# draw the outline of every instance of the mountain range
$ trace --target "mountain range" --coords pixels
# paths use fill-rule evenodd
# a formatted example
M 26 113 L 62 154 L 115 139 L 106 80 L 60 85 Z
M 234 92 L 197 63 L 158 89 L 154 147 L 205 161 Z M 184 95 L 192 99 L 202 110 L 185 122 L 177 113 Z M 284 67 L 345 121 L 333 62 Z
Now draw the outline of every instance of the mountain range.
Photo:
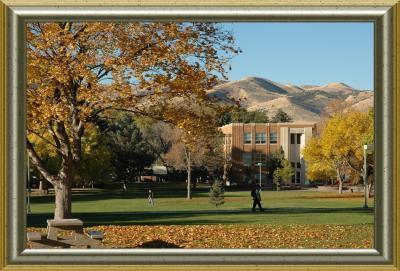
M 318 122 L 324 113 L 330 114 L 333 103 L 339 104 L 346 109 L 351 109 L 359 111 L 367 111 L 369 107 L 373 107 L 373 100 L 374 92 L 369 90 L 359 90 L 340 82 L 331 83 L 322 86 L 312 85 L 302 85 L 284 84 L 275 82 L 268 79 L 256 77 L 248 77 L 235 81 L 225 81 L 208 91 L 208 95 L 228 103 L 239 101 L 242 107 L 250 111 L 259 110 L 263 110 L 267 111 L 268 116 L 272 117 L 278 109 L 281 109 L 290 115 L 295 122 Z

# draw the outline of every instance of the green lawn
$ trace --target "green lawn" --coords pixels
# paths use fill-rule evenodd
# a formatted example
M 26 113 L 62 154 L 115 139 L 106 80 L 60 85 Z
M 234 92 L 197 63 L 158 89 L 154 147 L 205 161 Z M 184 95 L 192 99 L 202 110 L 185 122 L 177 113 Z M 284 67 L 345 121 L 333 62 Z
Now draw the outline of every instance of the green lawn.
M 262 191 L 263 205 L 266 209 L 265 213 L 251 212 L 252 200 L 249 191 L 225 191 L 225 204 L 217 208 L 209 203 L 208 189 L 200 188 L 195 191 L 191 200 L 185 199 L 185 191 L 181 185 L 171 184 L 134 184 L 129 187 L 129 192 L 113 191 L 80 192 L 73 195 L 73 216 L 82 219 L 87 226 L 116 224 L 123 225 L 135 224 L 140 225 L 159 225 L 227 224 L 346 224 L 350 225 L 359 224 L 373 224 L 374 216 L 372 208 L 366 209 L 362 208 L 364 200 L 361 194 L 353 193 L 351 198 L 347 192 L 344 197 L 338 197 L 337 193 L 306 191 Z M 54 195 L 47 196 L 36 196 L 31 198 L 31 206 L 32 214 L 28 215 L 28 226 L 36 226 L 43 227 L 47 218 L 51 218 L 54 210 Z M 151 187 L 155 194 L 155 206 L 149 206 L 147 202 L 147 191 Z M 373 198 L 368 205 L 373 207 Z

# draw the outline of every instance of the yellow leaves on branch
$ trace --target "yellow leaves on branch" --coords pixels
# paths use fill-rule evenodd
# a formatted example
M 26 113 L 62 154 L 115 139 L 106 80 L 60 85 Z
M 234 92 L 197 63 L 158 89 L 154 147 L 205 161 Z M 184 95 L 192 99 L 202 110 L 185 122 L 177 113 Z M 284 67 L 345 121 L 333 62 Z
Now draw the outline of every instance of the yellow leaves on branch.
M 328 155 L 339 157 L 348 155 L 350 152 L 354 154 L 357 159 L 362 159 L 363 153 L 363 145 L 373 143 L 373 119 L 368 112 L 358 112 L 352 111 L 347 113 L 334 115 L 328 122 L 321 136 L 321 141 L 320 141 L 324 156 L 330 156 Z M 371 142 L 367 142 L 368 138 Z
M 178 110 L 161 111 L 163 101 L 181 98 L 199 103 L 208 103 L 205 91 L 217 83 L 217 74 L 224 76 L 226 62 L 238 51 L 233 45 L 233 39 L 228 32 L 211 23 L 110 23 L 62 22 L 58 23 L 27 23 L 27 62 L 28 80 L 27 90 L 28 122 L 31 129 L 38 130 L 45 127 L 52 121 L 62 121 L 67 124 L 71 122 L 71 113 L 76 112 L 81 121 L 85 122 L 90 119 L 92 113 L 110 107 L 129 109 L 135 111 L 139 105 L 142 113 L 153 114 L 153 110 L 161 118 L 177 122 L 180 117 Z
M 320 179 L 330 179 L 335 178 L 336 172 L 335 164 L 352 162 L 354 169 L 356 165 L 361 168 L 363 156 L 363 144 L 373 144 L 374 127 L 373 112 L 371 108 L 369 112 L 360 112 L 352 111 L 345 113 L 336 114 L 328 120 L 320 136 L 312 139 L 303 150 L 304 157 L 308 165 L 307 172 L 309 178 L 313 180 Z
M 35 147 L 36 151 L 40 157 L 44 158 L 49 157 L 55 157 L 57 154 L 56 149 L 48 144 L 49 143 L 46 142 L 51 140 L 51 136 L 47 133 L 39 134 L 40 135 L 32 134 L 32 133 L 28 135 L 28 139 Z

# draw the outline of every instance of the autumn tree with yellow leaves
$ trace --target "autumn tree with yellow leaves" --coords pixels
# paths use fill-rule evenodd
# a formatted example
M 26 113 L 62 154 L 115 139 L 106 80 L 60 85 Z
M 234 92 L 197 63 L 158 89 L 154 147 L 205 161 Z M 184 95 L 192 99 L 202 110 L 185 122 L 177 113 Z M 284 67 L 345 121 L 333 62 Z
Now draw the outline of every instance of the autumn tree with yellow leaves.
M 335 176 L 339 183 L 339 193 L 342 193 L 342 188 L 344 179 L 347 172 L 351 171 L 356 174 L 361 178 L 363 173 L 363 145 L 373 143 L 374 128 L 373 113 L 372 109 L 368 112 L 360 112 L 350 111 L 345 113 L 335 114 L 327 120 L 326 125 L 319 136 L 311 139 L 303 151 L 304 158 L 307 163 L 307 175 L 311 180 L 324 179 L 333 179 Z
M 93 119 L 106 116 L 109 110 L 121 110 L 147 116 L 174 124 L 186 131 L 192 131 L 196 136 L 199 129 L 192 130 L 195 122 L 206 120 L 201 113 L 187 115 L 188 111 L 184 105 L 197 104 L 201 108 L 214 108 L 213 112 L 220 112 L 218 104 L 208 98 L 205 92 L 217 83 L 220 76 L 224 77 L 227 62 L 238 50 L 233 46 L 234 40 L 230 33 L 211 23 L 168 23 L 146 22 L 125 23 L 107 22 L 94 23 L 74 22 L 42 23 L 27 23 L 27 152 L 33 164 L 47 181 L 55 187 L 56 204 L 54 218 L 59 219 L 71 217 L 71 186 L 82 159 L 82 140 L 85 136 L 85 128 Z M 55 151 L 61 162 L 56 173 L 50 172 L 37 151 L 36 146 L 30 139 L 31 135 L 41 138 L 49 151 Z

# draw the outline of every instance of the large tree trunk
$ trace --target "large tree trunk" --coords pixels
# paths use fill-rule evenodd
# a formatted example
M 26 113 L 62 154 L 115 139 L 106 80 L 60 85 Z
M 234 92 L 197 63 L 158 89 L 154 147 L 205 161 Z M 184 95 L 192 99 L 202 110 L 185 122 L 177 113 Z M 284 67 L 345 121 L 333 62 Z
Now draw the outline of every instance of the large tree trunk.
M 72 184 L 73 172 L 72 161 L 69 163 L 63 160 L 62 164 L 62 168 L 57 176 L 51 175 L 43 166 L 37 155 L 34 151 L 32 147 L 29 142 L 28 151 L 30 156 L 39 170 L 46 179 L 48 181 L 54 186 L 55 196 L 55 206 L 54 219 L 62 219 L 71 217 L 71 209 Z
M 54 216 L 55 219 L 61 219 L 70 218 L 72 210 L 71 209 L 72 184 L 74 176 L 74 162 L 72 156 L 62 157 L 61 167 L 59 173 L 54 186 L 56 199 L 55 215 Z
M 54 186 L 55 194 L 55 208 L 54 219 L 62 219 L 71 217 L 71 206 L 72 184 L 74 176 L 75 165 L 79 162 L 80 151 L 72 150 L 70 145 L 67 132 L 63 122 L 57 122 L 55 132 L 50 126 L 49 131 L 53 137 L 55 142 L 55 146 L 57 149 L 61 159 L 61 164 L 57 175 L 50 173 L 45 166 L 43 162 L 37 154 L 32 144 L 27 139 L 27 150 L 32 162 L 37 168 L 44 178 Z M 76 141 L 76 144 L 81 143 Z
M 71 181 L 67 179 L 68 180 L 63 180 L 56 184 L 54 188 L 55 190 L 55 208 L 54 219 L 61 219 L 70 218 L 71 216 L 71 198 L 72 194 Z

